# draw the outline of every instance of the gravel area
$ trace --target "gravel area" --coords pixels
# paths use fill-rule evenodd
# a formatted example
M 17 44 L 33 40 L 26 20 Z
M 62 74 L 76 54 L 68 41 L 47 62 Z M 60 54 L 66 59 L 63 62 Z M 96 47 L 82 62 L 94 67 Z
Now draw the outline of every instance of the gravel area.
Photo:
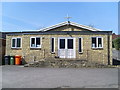
M 2 66 L 2 88 L 118 88 L 118 68 L 83 68 L 38 68 L 32 67 L 14 66 Z

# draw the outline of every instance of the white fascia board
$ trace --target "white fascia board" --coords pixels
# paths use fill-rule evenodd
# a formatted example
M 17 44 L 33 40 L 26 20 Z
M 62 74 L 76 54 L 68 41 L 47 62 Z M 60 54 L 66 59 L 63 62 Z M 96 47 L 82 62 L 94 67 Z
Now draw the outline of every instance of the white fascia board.
M 102 31 L 102 30 L 90 27 L 89 26 L 81 25 L 77 23 L 71 22 L 71 26 L 72 25 L 82 28 L 83 28 L 94 31 Z
M 76 23 L 72 22 L 70 22 L 70 26 L 71 25 L 82 28 L 87 29 L 91 31 L 102 31 L 102 30 L 94 28 L 87 26 Z M 67 21 L 54 25 L 38 30 L 41 31 L 47 31 L 51 29 L 52 29 L 65 25 L 69 24 L 68 21 Z
M 54 25 L 41 29 L 39 30 L 42 31 L 48 31 L 48 30 L 56 28 L 61 26 L 66 25 L 67 22 L 64 22 Z

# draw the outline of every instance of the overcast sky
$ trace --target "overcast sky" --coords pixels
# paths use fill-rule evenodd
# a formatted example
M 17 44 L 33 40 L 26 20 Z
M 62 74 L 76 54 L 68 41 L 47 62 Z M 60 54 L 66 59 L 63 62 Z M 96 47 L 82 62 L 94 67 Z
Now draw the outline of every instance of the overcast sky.
M 116 33 L 118 33 L 118 3 L 116 2 L 55 2 L 32 2 L 5 2 L 3 3 L 2 4 L 2 31 L 17 31 L 30 30 L 34 30 L 49 26 L 66 21 L 66 19 L 65 18 L 68 13 L 71 18 L 70 21 L 85 25 L 92 25 L 96 28 L 104 30 L 112 31 Z

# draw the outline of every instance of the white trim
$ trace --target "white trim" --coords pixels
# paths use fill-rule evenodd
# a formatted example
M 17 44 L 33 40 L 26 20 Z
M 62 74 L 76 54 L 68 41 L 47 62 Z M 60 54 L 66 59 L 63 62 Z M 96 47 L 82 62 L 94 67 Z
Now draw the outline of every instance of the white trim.
M 58 45 L 56 46 L 58 46 L 58 50 L 57 51 L 59 50 L 59 42 L 60 44 L 59 39 L 60 39 L 59 36 L 57 40 L 59 41 L 57 41 Z M 59 53 L 58 54 L 59 56 Z
M 96 37 L 96 48 L 98 48 L 98 37 Z
M 22 38 L 20 37 L 12 37 L 11 40 L 11 48 L 19 48 L 17 49 L 22 48 Z M 17 47 L 17 39 L 20 38 L 20 47 Z M 13 39 L 15 39 L 15 47 L 12 47 Z
M 78 40 L 78 51 L 79 53 L 83 53 L 83 37 L 79 37 Z M 81 52 L 79 52 L 79 38 L 81 38 Z
M 99 48 L 103 48 L 103 37 L 102 36 L 99 36 L 95 37 L 91 37 L 91 46 L 93 49 L 96 48 L 94 49 Z M 92 47 L 92 38 L 96 38 L 96 47 Z M 98 38 L 101 38 L 102 47 L 98 47 Z
M 67 39 L 69 38 L 65 38 L 65 47 L 66 51 L 68 48 L 67 45 L 68 47 Z
M 42 31 L 46 31 L 59 27 L 70 24 L 71 25 L 81 28 L 86 29 L 92 31 L 102 31 L 102 30 L 94 28 L 84 25 L 82 25 L 77 23 L 71 22 L 69 24 L 67 20 L 66 22 L 64 22 L 54 25 L 41 29 L 39 30 Z
M 11 48 L 15 48 L 16 47 L 12 47 L 13 39 L 17 39 L 14 37 L 12 38 L 11 39 Z M 16 45 L 15 44 L 15 46 L 16 46 Z
M 100 36 L 96 38 L 102 38 L 101 39 L 102 47 L 97 47 L 99 48 L 103 48 L 103 37 Z M 98 40 L 99 39 L 97 39 L 97 40 Z
M 66 22 L 64 22 L 54 25 L 44 28 L 40 29 L 40 31 L 47 31 L 51 29 L 56 28 L 61 26 L 66 25 Z
M 35 37 L 30 37 L 30 48 L 41 48 L 42 42 L 42 37 L 37 36 Z M 36 38 L 40 38 L 40 47 L 36 47 Z M 31 44 L 31 39 L 34 38 L 35 40 L 35 47 L 32 47 Z
M 44 37 L 40 37 L 40 48 L 42 48 L 42 38 Z
M 68 44 L 67 41 L 69 39 L 73 39 L 73 47 L 74 53 L 73 51 L 74 55 L 72 58 L 76 58 L 76 38 L 74 37 L 59 37 L 58 40 L 58 57 L 60 54 L 60 50 L 65 50 L 65 52 L 69 50 L 71 49 L 68 49 L 67 44 Z M 65 39 L 65 49 L 60 49 L 60 39 Z M 69 57 L 65 55 L 64 58 L 68 58 Z M 66 54 L 67 53 L 65 53 L 65 54 Z
M 92 48 L 97 48 L 92 46 L 92 38 L 96 38 L 96 37 L 91 37 L 91 46 Z M 96 40 L 98 40 L 96 39 Z M 96 41 L 97 42 L 97 41 Z
M 55 52 L 55 37 L 51 37 L 51 53 L 56 53 Z M 54 39 L 54 51 L 52 52 L 52 39 Z
M 60 42 L 60 39 L 65 39 L 68 37 L 58 37 L 58 49 L 60 49 L 60 44 L 59 46 Z M 65 50 L 66 48 L 66 40 L 65 41 Z
M 99 29 L 90 27 L 90 26 L 83 25 L 73 22 L 69 23 L 74 26 L 76 26 L 82 28 L 87 29 L 91 31 L 102 31 Z
M 76 38 L 74 36 L 73 40 L 74 40 L 73 44 L 74 44 L 73 48 L 74 46 L 74 55 L 75 53 L 74 58 L 76 58 Z
M 104 44 L 103 40 L 103 36 L 102 39 L 102 49 L 104 47 L 103 44 Z
M 22 37 L 21 39 L 21 49 L 22 47 Z

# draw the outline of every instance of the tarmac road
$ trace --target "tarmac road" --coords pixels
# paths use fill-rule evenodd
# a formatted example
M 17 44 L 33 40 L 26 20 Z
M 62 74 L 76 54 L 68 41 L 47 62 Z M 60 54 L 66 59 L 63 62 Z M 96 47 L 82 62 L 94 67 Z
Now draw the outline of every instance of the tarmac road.
M 37 68 L 31 67 L 13 66 L 2 66 L 2 88 L 118 88 L 118 68 L 100 68 L 96 69 L 88 68 Z

